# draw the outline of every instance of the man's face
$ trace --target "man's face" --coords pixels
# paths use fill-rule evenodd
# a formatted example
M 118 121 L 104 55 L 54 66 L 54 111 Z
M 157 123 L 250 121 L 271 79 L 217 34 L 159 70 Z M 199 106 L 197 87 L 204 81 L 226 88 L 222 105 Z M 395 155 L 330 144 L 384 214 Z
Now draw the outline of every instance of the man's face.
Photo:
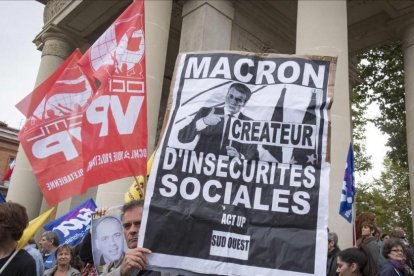
M 235 114 L 239 112 L 241 108 L 245 105 L 247 99 L 246 95 L 240 92 L 233 87 L 228 91 L 228 92 L 226 96 L 225 103 L 227 108 L 231 114 Z
M 120 258 L 123 251 L 123 244 L 122 229 L 120 223 L 115 219 L 106 219 L 99 224 L 96 230 L 96 234 L 97 236 L 95 240 L 96 242 L 96 246 L 102 253 L 106 263 L 117 260 Z
M 123 221 L 124 235 L 129 249 L 132 249 L 137 247 L 138 237 L 138 233 L 140 228 L 143 210 L 142 207 L 135 207 L 131 209 L 126 211 L 123 216 Z
M 44 235 L 39 242 L 39 248 L 40 252 L 44 254 L 45 253 L 50 253 L 50 252 L 52 248 L 52 241 L 49 241 Z

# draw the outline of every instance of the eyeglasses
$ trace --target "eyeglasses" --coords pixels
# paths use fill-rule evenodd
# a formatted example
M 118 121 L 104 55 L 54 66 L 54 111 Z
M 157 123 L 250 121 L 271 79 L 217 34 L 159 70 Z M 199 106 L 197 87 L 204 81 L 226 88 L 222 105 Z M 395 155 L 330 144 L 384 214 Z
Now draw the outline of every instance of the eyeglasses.
M 405 252 L 401 249 L 392 249 L 391 252 L 402 253 L 403 253 Z
M 228 97 L 230 100 L 234 100 L 237 105 L 242 105 L 244 104 L 246 100 L 245 101 L 245 97 L 237 97 L 233 95 L 230 93 L 229 92 Z

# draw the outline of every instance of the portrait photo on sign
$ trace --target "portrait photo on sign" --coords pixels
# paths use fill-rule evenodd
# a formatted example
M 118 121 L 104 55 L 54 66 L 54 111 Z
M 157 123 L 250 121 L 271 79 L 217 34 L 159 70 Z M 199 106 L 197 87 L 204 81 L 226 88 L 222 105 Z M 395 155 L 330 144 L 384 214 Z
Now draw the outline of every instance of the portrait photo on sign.
M 124 238 L 122 223 L 120 217 L 120 208 L 119 207 L 108 210 L 104 216 L 94 218 L 92 222 L 92 248 L 94 263 L 98 273 L 102 273 L 105 265 L 118 260 L 123 257 L 127 249 L 126 242 Z
M 332 102 L 336 57 L 302 56 L 237 52 L 183 53 L 178 57 L 171 87 L 167 120 L 147 185 L 143 217 L 139 237 L 139 246 L 150 248 L 152 252 L 149 257 L 149 267 L 167 270 L 173 268 L 199 273 L 248 276 L 252 275 L 319 276 L 325 274 L 326 260 L 317 257 L 326 253 L 329 176 L 328 154 L 329 150 L 329 108 Z

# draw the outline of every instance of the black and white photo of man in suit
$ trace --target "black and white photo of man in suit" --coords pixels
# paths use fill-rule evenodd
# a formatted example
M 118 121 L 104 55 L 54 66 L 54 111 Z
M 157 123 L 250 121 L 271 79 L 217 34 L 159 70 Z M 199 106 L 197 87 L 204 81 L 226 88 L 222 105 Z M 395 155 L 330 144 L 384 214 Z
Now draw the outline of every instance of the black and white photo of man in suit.
M 179 131 L 178 136 L 178 140 L 182 143 L 189 143 L 198 139 L 194 150 L 199 152 L 219 154 L 242 159 L 257 159 L 258 155 L 257 146 L 253 144 L 240 143 L 229 139 L 230 124 L 231 118 L 242 120 L 253 120 L 244 115 L 241 111 L 251 96 L 251 91 L 246 85 L 239 83 L 233 83 L 229 88 L 225 99 L 225 103 L 224 107 L 204 107 L 199 110 L 191 122 Z

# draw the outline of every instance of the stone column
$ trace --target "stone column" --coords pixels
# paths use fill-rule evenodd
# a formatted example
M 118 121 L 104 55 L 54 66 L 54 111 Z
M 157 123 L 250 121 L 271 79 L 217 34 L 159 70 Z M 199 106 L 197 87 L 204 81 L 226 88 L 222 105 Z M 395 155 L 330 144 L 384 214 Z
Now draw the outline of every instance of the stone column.
M 146 64 L 147 86 L 147 100 L 148 144 L 148 151 L 150 155 L 154 150 L 161 94 L 162 92 L 162 85 L 164 77 L 165 63 L 167 51 L 170 22 L 172 7 L 172 0 L 155 1 L 151 0 L 145 1 L 145 23 L 146 31 L 145 35 L 146 43 Z M 113 181 L 107 184 L 98 186 L 97 191 L 96 200 L 97 206 L 110 206 L 122 204 L 124 200 L 124 195 L 133 181 L 133 176 L 119 180 Z
M 410 189 L 411 201 L 411 206 L 414 206 L 414 125 L 411 123 L 414 119 L 414 51 L 414 20 L 408 24 L 403 34 L 403 46 L 404 64 L 405 76 L 404 80 L 405 92 L 406 117 L 407 147 L 408 154 L 409 174 Z M 414 223 L 414 216 L 413 218 L 412 218 Z
M 21 204 L 25 206 L 27 210 L 29 218 L 32 219 L 38 216 L 42 203 L 43 197 L 26 155 L 22 147 L 20 145 L 16 159 L 16 164 L 13 175 L 12 175 L 10 187 L 8 192 L 7 199 Z M 42 57 L 35 86 L 37 86 L 50 76 L 74 49 L 62 33 L 53 32 L 47 33 L 47 32 L 41 36 L 42 46 Z
M 345 0 L 331 1 L 324 1 L 298 0 L 298 7 L 297 32 L 296 50 L 297 54 L 322 55 L 338 56 L 337 72 L 335 77 L 334 100 L 331 110 L 331 156 L 331 168 L 329 190 L 329 219 L 328 223 L 330 230 L 338 234 L 340 247 L 344 248 L 352 246 L 352 225 L 338 214 L 341 191 L 342 187 L 344 170 L 348 148 L 351 141 L 351 120 L 348 63 L 347 18 L 347 5 Z
M 232 21 L 234 17 L 234 9 L 233 4 L 229 1 L 188 1 L 184 4 L 182 14 L 183 18 L 179 52 L 212 50 L 229 50 L 230 48 L 232 27 Z

